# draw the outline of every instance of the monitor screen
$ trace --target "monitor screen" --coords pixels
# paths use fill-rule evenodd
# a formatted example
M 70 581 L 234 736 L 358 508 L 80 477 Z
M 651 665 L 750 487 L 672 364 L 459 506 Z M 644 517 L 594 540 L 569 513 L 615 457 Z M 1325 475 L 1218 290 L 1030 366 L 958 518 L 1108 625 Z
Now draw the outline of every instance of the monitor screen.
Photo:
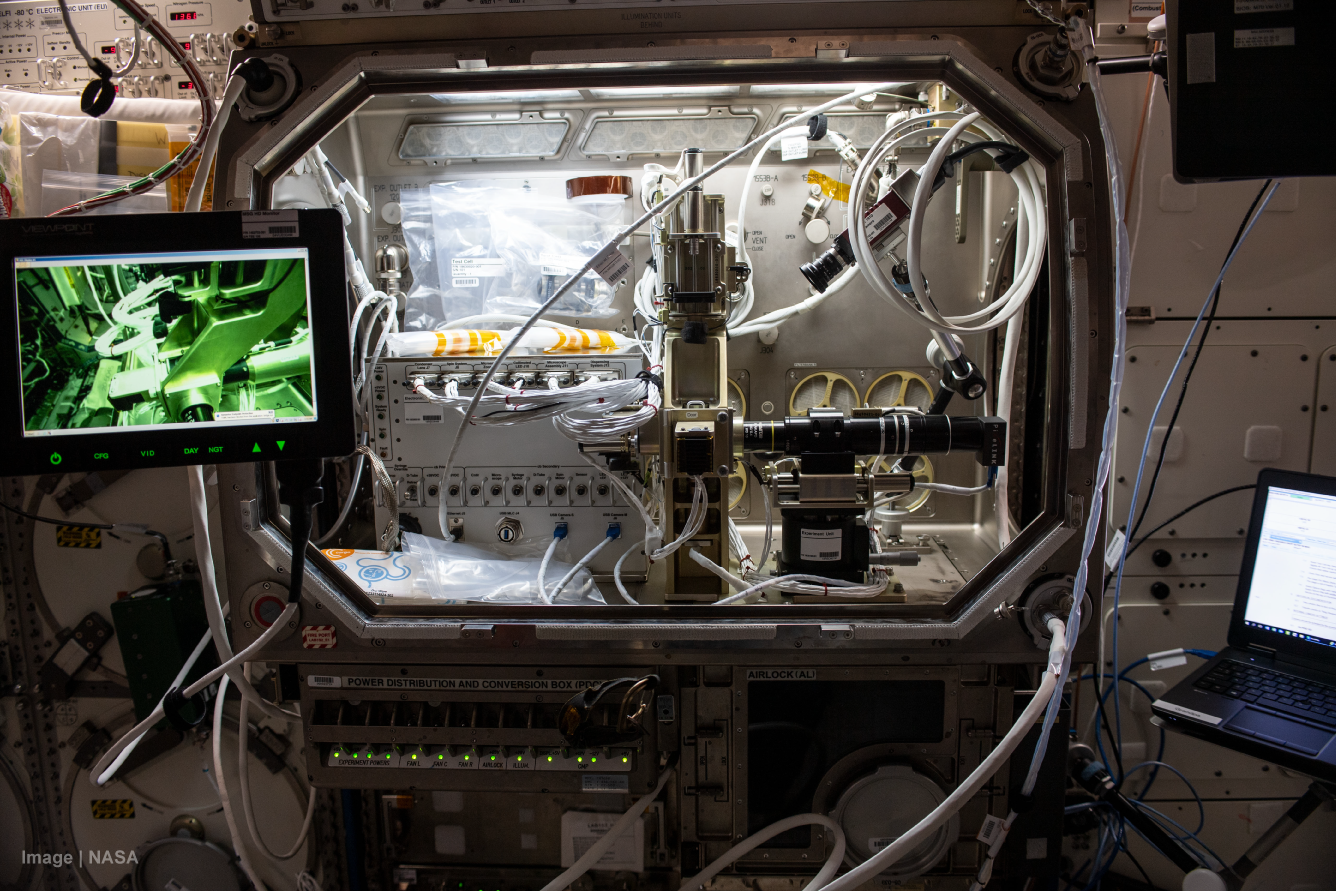
M 18 306 L 22 405 L 25 437 L 63 437 L 102 427 L 109 432 L 159 430 L 177 425 L 276 424 L 317 420 L 307 252 L 306 248 L 161 253 L 16 257 L 12 269 Z
M 7 368 L 0 378 L 0 448 L 10 473 L 24 474 L 342 456 L 356 448 L 349 332 L 349 299 L 344 266 L 342 221 L 337 211 L 324 209 L 89 217 L 64 220 L 0 219 L 0 353 Z
M 1272 486 L 1267 490 L 1265 506 L 1244 616 L 1244 625 L 1315 644 L 1336 647 L 1336 496 Z

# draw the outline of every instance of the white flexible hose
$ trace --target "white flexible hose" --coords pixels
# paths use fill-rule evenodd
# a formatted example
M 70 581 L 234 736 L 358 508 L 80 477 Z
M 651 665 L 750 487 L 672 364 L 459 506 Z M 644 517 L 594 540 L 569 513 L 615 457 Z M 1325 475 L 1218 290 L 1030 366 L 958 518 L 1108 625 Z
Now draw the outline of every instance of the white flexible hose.
M 575 576 L 578 572 L 586 566 L 605 548 L 615 539 L 610 535 L 605 537 L 569 570 L 554 587 L 546 602 L 553 603 L 565 587 Z
M 272 851 L 258 829 L 254 814 L 250 792 L 248 739 L 249 733 L 247 700 L 243 697 L 240 701 L 238 719 L 238 774 L 243 813 L 248 831 L 262 852 L 272 860 L 279 862 L 291 859 L 299 853 L 305 844 L 312 824 L 316 803 L 316 788 L 311 785 L 304 820 L 291 849 L 283 854 L 277 854 Z M 249 681 L 249 664 L 244 670 L 247 681 Z M 221 773 L 218 777 L 221 786 Z
M 614 583 L 620 595 L 629 605 L 639 605 L 639 603 L 628 591 L 625 587 L 621 579 L 621 574 L 623 565 L 627 558 L 633 554 L 640 545 L 637 543 L 631 546 L 618 560 L 614 568 Z
M 142 739 L 148 727 L 142 722 L 123 738 L 122 742 L 142 726 L 144 730 L 138 735 L 134 735 L 124 746 L 108 768 L 103 773 L 105 777 L 104 782 L 108 781 L 120 768 Z M 211 632 L 206 632 L 178 672 L 168 689 L 178 688 L 207 646 L 211 639 Z M 155 706 L 155 712 L 162 712 L 165 694 Z M 95 769 L 88 776 L 98 785 L 103 784 L 97 782 L 98 774 Z
M 975 487 L 964 487 L 940 483 L 915 483 L 914 488 L 955 495 L 972 495 L 981 493 L 990 489 L 990 484 L 986 483 Z
M 597 841 L 571 866 L 542 888 L 541 891 L 562 891 L 591 869 L 623 834 L 638 820 L 640 816 L 661 791 L 674 770 L 674 766 L 670 766 L 661 773 L 655 786 L 649 793 L 642 797 Z
M 221 135 L 232 108 L 246 86 L 246 80 L 235 74 L 229 78 L 222 95 L 218 116 L 206 137 L 183 208 L 184 212 L 199 212 L 202 206 L 203 198 Z
M 225 625 L 220 593 L 218 589 L 209 533 L 207 506 L 201 465 L 194 465 L 187 468 L 192 513 L 193 537 L 205 608 L 218 657 L 230 666 L 236 665 Z M 241 694 L 265 715 L 275 720 L 290 721 L 300 720 L 300 716 L 277 707 L 263 699 L 250 684 L 245 682 L 240 669 L 236 668 L 227 672 Z M 265 633 L 270 639 L 280 630 L 277 626 L 294 618 L 295 606 L 290 604 L 280 622 L 276 621 Z M 253 644 L 247 651 L 256 649 Z
M 1113 334 L 1113 353 L 1105 419 L 1102 432 L 1099 458 L 1093 483 L 1091 501 L 1073 590 L 1081 595 L 1086 591 L 1090 558 L 1103 525 L 1105 493 L 1115 450 L 1120 398 L 1126 362 L 1126 313 L 1130 291 L 1131 264 L 1127 233 L 1124 224 L 1122 170 L 1115 137 L 1110 123 L 1097 66 L 1093 64 L 1093 37 L 1087 25 L 1083 27 L 1081 50 L 1086 59 L 1090 85 L 1105 146 L 1112 200 L 1109 221 L 1115 237 L 1114 269 L 1115 299 L 1112 316 Z M 1028 795 L 1037 783 L 1044 750 L 1061 706 L 1061 691 L 1070 671 L 1070 661 L 1080 629 L 1084 596 L 1075 596 L 1068 622 L 1066 654 L 1057 686 L 1051 695 L 1036 751 L 1022 788 L 1022 794 Z M 1096 698 L 1103 694 L 1096 672 Z
M 254 643 L 206 674 L 182 691 L 182 696 L 188 700 L 231 672 L 244 662 L 249 660 L 274 638 L 297 613 L 297 604 L 288 604 L 275 622 Z M 165 717 L 162 701 L 147 718 L 138 724 L 103 754 L 90 773 L 97 785 L 104 785 L 129 755 L 125 751 L 151 728 Z
M 555 535 L 549 544 L 540 563 L 537 579 L 538 592 L 543 602 L 548 604 L 552 603 L 552 597 L 548 595 L 545 584 L 546 574 L 555 550 L 562 539 Z
M 1048 623 L 1052 636 L 1049 652 L 1049 661 L 1038 689 L 1013 725 L 975 770 L 931 812 L 893 842 L 863 863 L 823 887 L 822 891 L 851 891 L 884 871 L 920 844 L 923 840 L 956 813 L 989 781 L 1016 749 L 1042 713 L 1057 686 L 1059 667 L 1066 654 L 1065 628 L 1061 619 L 1054 618 Z M 814 883 L 810 883 L 803 891 L 818 891 Z
M 687 880 L 680 886 L 679 891 L 704 891 L 706 885 L 727 867 L 766 841 L 793 828 L 806 825 L 820 825 L 830 832 L 834 841 L 831 852 L 821 869 L 808 884 L 809 889 L 820 889 L 835 873 L 843 862 L 846 845 L 846 838 L 840 826 L 827 816 L 811 813 L 793 816 L 777 821 L 735 845 L 693 877 Z
M 212 735 L 212 750 L 214 774 L 222 808 L 236 855 L 244 872 L 250 880 L 256 891 L 267 891 L 267 888 L 256 873 L 251 862 L 233 812 L 226 784 L 221 750 L 224 707 L 228 678 L 224 674 L 220 679 L 214 707 Z M 244 743 L 239 742 L 244 753 L 245 748 Z

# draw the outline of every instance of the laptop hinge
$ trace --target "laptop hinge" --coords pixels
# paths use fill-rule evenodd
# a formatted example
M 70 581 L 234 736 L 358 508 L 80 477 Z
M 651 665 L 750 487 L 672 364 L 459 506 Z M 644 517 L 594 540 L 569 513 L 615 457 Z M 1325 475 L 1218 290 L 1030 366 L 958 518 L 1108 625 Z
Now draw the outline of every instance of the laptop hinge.
M 1255 644 L 1249 643 L 1246 649 L 1251 652 L 1263 655 L 1273 659 L 1277 656 L 1277 652 L 1274 648 L 1270 648 Z

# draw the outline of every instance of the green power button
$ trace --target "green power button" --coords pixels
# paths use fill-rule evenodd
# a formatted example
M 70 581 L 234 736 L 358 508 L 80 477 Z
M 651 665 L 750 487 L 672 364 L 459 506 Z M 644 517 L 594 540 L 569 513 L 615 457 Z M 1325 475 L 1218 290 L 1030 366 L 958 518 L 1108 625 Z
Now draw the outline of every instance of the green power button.
M 62 461 L 62 455 L 58 452 L 53 452 L 50 457 L 50 463 L 53 465 L 59 465 Z

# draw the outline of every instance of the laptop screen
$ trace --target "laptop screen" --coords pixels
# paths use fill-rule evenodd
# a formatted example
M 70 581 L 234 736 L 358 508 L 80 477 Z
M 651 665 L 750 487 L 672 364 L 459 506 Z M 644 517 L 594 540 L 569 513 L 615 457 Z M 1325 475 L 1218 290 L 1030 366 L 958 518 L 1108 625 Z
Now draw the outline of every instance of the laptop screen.
M 1243 619 L 1246 626 L 1315 644 L 1336 648 L 1336 496 L 1270 485 L 1267 489 L 1264 511 Z

